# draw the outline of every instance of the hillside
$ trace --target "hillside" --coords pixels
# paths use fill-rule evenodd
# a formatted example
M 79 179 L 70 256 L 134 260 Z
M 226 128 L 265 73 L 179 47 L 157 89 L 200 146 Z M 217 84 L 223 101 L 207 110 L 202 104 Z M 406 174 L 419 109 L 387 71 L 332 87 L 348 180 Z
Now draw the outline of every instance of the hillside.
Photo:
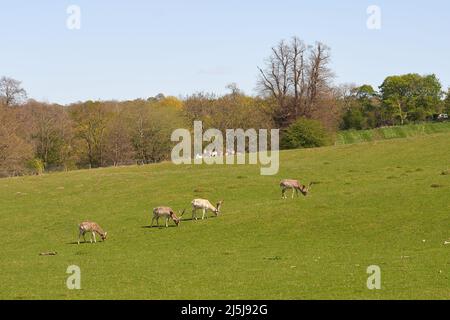
M 450 122 L 434 122 L 436 123 L 426 122 L 428 123 L 416 124 L 412 124 L 400 126 L 395 126 L 364 130 L 349 130 L 341 131 L 337 134 L 336 145 L 349 144 L 355 143 L 376 141 L 419 136 L 440 133 L 450 133 Z
M 449 299 L 449 248 L 442 243 L 450 237 L 450 174 L 441 174 L 450 168 L 450 132 L 409 138 L 305 150 L 282 152 L 278 176 L 260 176 L 258 166 L 177 166 L 167 163 L 137 167 L 109 168 L 0 180 L 0 224 L 3 236 L 2 251 L 0 258 L 0 299 L 109 299 L 316 299 L 320 298 L 359 299 Z M 177 210 L 189 208 L 179 228 L 149 228 L 151 208 L 166 204 Z M 205 197 L 213 201 L 225 199 L 221 217 L 195 222 L 190 220 L 190 201 L 195 197 Z M 280 200 L 279 179 L 287 177 L 316 182 L 310 196 L 292 200 Z M 103 243 L 77 245 L 77 224 L 84 220 L 92 220 L 101 224 L 108 233 L 109 239 Z M 379 265 L 382 273 L 382 290 L 370 291 L 366 287 L 368 265 Z M 80 265 L 82 290 L 68 290 L 65 285 L 68 265 Z M 38 256 L 43 251 L 58 251 L 57 256 Z

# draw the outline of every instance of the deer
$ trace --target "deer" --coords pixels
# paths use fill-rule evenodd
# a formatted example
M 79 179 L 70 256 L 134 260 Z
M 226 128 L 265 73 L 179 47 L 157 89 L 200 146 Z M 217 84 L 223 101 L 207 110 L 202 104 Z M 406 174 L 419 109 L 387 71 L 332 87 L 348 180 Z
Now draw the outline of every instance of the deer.
M 80 224 L 79 225 L 79 231 L 78 244 L 80 244 L 80 239 L 82 235 L 84 239 L 84 242 L 86 242 L 85 234 L 89 232 L 91 233 L 91 237 L 90 242 L 93 243 L 92 238 L 94 239 L 94 243 L 96 243 L 96 238 L 95 234 L 97 233 L 101 237 L 102 241 L 105 241 L 107 236 L 107 232 L 102 231 L 104 230 L 96 223 L 87 221 Z
M 288 189 L 292 189 L 292 198 L 294 198 L 294 194 L 298 195 L 297 196 L 298 198 L 299 194 L 299 190 L 306 197 L 309 191 L 309 190 L 313 183 L 311 182 L 307 187 L 304 185 L 300 184 L 298 180 L 286 179 L 285 179 L 280 182 L 280 186 L 282 190 L 282 199 L 287 199 L 286 190 Z
M 202 220 L 204 220 L 207 210 L 212 211 L 217 217 L 220 213 L 220 208 L 223 202 L 223 200 L 218 201 L 218 202 L 215 208 L 208 200 L 204 199 L 195 199 L 191 202 L 192 206 L 192 218 L 193 220 L 197 220 L 196 211 L 198 209 L 202 209 L 203 211 Z
M 181 218 L 185 211 L 185 208 L 183 211 L 180 216 L 179 218 L 172 209 L 172 208 L 168 207 L 160 206 L 162 207 L 157 207 L 153 209 L 153 217 L 151 223 L 151 227 L 153 227 L 154 220 L 156 219 L 157 225 L 159 228 L 159 218 L 164 217 L 165 219 L 165 224 L 166 228 L 168 227 L 168 223 L 169 219 L 172 219 L 176 225 L 177 226 L 179 226 L 181 219 Z

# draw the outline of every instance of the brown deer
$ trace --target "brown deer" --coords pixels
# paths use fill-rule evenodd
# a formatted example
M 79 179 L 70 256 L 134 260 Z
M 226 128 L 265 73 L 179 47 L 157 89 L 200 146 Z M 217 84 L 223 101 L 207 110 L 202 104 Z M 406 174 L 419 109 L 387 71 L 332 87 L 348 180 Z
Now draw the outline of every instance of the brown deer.
M 165 220 L 165 226 L 168 227 L 168 220 L 171 218 L 178 227 L 181 220 L 181 216 L 185 213 L 185 208 L 183 211 L 180 216 L 179 218 L 170 207 L 157 207 L 153 209 L 153 217 L 151 222 L 151 226 L 152 228 L 155 218 L 156 220 L 158 228 L 159 226 L 159 218 L 164 216 Z
M 92 239 L 93 237 L 95 244 L 96 242 L 96 238 L 95 233 L 99 234 L 102 240 L 105 241 L 107 236 L 107 232 L 104 232 L 102 228 L 96 223 L 87 221 L 88 222 L 82 222 L 79 226 L 79 233 L 78 244 L 80 244 L 80 239 L 82 235 L 84 239 L 84 242 L 86 242 L 85 235 L 85 233 L 89 232 L 91 233 L 91 237 L 90 242 L 93 243 Z
M 307 187 L 304 185 L 300 184 L 298 180 L 286 179 L 285 179 L 280 182 L 280 186 L 282 190 L 282 199 L 287 199 L 286 190 L 288 189 L 292 189 L 292 198 L 294 198 L 295 193 L 298 197 L 300 191 L 306 197 L 313 183 L 311 182 Z

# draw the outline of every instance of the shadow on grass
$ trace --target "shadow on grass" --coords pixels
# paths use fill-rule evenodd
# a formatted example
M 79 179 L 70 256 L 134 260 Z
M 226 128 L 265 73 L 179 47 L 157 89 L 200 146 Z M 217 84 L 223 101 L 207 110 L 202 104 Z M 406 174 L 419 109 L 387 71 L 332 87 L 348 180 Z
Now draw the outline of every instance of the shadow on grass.
M 85 245 L 83 244 L 87 245 L 90 244 L 88 245 L 99 244 L 103 242 L 103 241 L 92 242 L 92 244 L 89 240 L 85 242 L 84 241 L 80 241 L 79 245 L 80 244 L 81 245 Z M 66 244 L 70 245 L 78 245 L 78 242 L 76 240 L 75 242 L 70 242 Z
M 184 221 L 201 221 L 202 219 L 201 217 L 197 217 L 197 220 L 196 220 L 192 218 L 185 218 L 181 219 L 182 223 Z M 210 217 L 205 217 L 204 221 L 205 220 L 207 220 L 213 218 L 219 218 L 216 216 L 208 216 Z
M 151 225 L 140 226 L 145 229 L 151 229 L 155 228 L 160 229 L 166 228 L 165 225 L 158 225 L 160 226 L 155 225 L 151 226 Z M 200 219 L 199 217 L 198 220 L 196 220 L 192 218 L 187 218 L 179 220 L 182 222 L 195 221 L 193 222 L 202 221 L 201 217 Z M 205 217 L 204 221 L 205 220 L 216 218 L 218 217 L 216 216 L 212 216 L 210 217 Z M 174 227 L 178 227 L 174 224 L 170 224 L 170 222 L 168 226 L 170 228 Z
M 155 226 L 146 225 L 148 226 L 143 226 L 140 228 L 149 229 L 164 229 L 167 227 L 164 225 L 159 225 L 161 226 L 153 225 Z M 178 227 L 175 225 L 170 224 L 169 223 L 168 228 Z

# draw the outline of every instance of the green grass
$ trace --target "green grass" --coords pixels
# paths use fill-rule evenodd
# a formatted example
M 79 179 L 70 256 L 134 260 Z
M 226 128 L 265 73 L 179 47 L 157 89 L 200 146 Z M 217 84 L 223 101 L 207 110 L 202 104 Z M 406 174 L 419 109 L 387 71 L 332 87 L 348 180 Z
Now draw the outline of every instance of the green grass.
M 401 126 L 388 127 L 366 130 L 350 130 L 340 131 L 337 135 L 335 144 L 337 145 L 350 144 L 364 142 L 368 142 L 380 140 L 385 140 L 410 137 L 440 133 L 450 133 L 450 122 L 444 122 L 440 123 L 433 123 L 413 124 Z
M 0 224 L 2 235 L 2 247 L 0 257 L 0 299 L 311 299 L 450 299 L 450 248 L 442 244 L 450 235 L 450 175 L 444 174 L 450 167 L 450 133 L 441 134 L 324 148 L 282 152 L 280 172 L 277 176 L 260 176 L 258 166 L 175 166 L 168 163 L 138 167 L 98 169 L 0 180 Z M 203 221 L 183 221 L 178 228 L 146 228 L 151 220 L 150 209 L 159 205 L 168 205 L 177 210 L 188 207 L 193 197 L 205 197 L 215 201 L 224 198 L 223 215 Z M 310 196 L 292 200 L 281 200 L 278 184 L 281 177 L 289 177 L 316 182 Z M 109 239 L 104 243 L 76 245 L 78 223 L 87 219 L 97 221 L 108 231 Z M 378 265 L 381 269 L 382 289 L 373 291 L 366 289 L 366 270 L 369 265 Z M 81 290 L 66 289 L 67 267 L 74 264 L 81 267 Z M 58 251 L 57 256 L 38 256 L 43 251 Z

